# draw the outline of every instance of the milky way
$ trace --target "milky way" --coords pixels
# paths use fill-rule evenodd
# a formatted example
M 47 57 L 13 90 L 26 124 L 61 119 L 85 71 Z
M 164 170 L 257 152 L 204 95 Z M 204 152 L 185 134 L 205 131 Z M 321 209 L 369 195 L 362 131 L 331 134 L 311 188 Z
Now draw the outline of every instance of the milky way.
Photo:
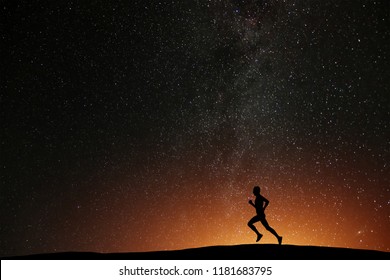
M 201 0 L 197 1 L 122 1 L 118 3 L 58 4 L 2 3 L 2 38 L 0 171 L 1 205 L 0 255 L 9 255 L 64 251 L 100 251 L 104 252 L 161 250 L 227 244 L 253 243 L 256 237 L 245 224 L 255 213 L 249 203 L 254 185 L 259 185 L 270 202 L 266 212 L 269 223 L 282 235 L 286 244 L 335 246 L 390 251 L 389 132 L 389 5 L 384 1 L 276 1 Z M 259 226 L 265 243 L 277 243 L 273 236 Z

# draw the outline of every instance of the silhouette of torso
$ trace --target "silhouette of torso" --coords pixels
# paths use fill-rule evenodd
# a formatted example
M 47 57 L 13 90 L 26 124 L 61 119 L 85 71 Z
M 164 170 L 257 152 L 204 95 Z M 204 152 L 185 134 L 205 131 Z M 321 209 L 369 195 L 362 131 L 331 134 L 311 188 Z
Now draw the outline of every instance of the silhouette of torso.
M 255 202 L 255 206 L 257 215 L 261 215 L 263 216 L 265 215 L 263 207 L 263 204 L 265 200 L 264 199 L 261 195 L 260 195 L 256 197 Z

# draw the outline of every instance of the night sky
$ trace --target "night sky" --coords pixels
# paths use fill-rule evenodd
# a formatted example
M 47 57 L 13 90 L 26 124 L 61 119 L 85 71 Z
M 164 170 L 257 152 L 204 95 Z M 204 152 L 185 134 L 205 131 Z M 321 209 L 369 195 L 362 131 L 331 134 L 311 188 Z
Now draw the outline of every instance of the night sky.
M 121 252 L 178 249 L 203 246 L 255 243 L 256 235 L 245 225 L 256 212 L 248 203 L 255 185 L 260 185 L 262 195 L 271 200 L 266 212 L 269 223 L 282 236 L 285 244 L 330 246 L 390 251 L 390 174 L 389 170 L 390 14 L 389 2 L 384 0 L 299 0 L 208 0 L 153 1 L 62 1 L 3 1 L 1 5 L 0 178 L 0 256 L 65 251 Z M 261 243 L 277 243 L 276 239 L 258 223 L 258 228 L 264 235 Z

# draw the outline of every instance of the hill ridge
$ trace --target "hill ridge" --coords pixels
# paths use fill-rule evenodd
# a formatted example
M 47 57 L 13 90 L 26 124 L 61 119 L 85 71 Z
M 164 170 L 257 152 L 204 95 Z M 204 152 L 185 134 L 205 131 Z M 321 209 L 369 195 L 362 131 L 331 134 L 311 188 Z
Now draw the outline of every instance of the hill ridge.
M 238 244 L 236 245 L 219 245 L 191 248 L 186 248 L 175 250 L 150 251 L 146 252 L 116 252 L 112 253 L 90 252 L 64 252 L 48 253 L 19 256 L 6 257 L 1 259 L 50 260 L 146 260 L 250 260 L 254 259 L 259 260 L 341 260 L 390 259 L 390 252 L 386 252 L 374 250 L 334 247 L 307 245 L 295 245 L 287 244 L 283 245 L 269 244 Z

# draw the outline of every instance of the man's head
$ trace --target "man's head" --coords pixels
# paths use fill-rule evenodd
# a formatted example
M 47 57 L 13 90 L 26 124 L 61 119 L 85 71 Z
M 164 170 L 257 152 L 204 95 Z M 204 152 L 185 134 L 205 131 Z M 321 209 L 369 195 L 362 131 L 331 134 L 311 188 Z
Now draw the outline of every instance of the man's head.
M 260 187 L 259 186 L 255 186 L 253 189 L 253 194 L 255 195 L 259 195 L 260 193 Z

